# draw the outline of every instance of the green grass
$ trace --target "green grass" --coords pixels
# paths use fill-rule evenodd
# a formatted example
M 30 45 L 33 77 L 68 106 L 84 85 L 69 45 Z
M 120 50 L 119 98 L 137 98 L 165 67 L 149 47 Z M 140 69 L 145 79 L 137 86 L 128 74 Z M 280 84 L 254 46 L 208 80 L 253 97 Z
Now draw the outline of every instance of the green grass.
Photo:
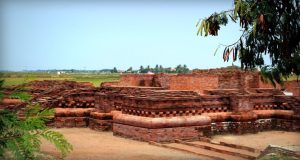
M 90 82 L 94 84 L 94 86 L 98 86 L 103 82 L 114 81 L 118 81 L 121 75 L 117 74 L 110 74 L 90 73 L 71 73 L 58 75 L 55 73 L 50 73 L 30 72 L 6 72 L 4 73 L 0 73 L 0 79 L 4 79 L 5 80 L 4 85 L 5 86 L 17 85 L 29 82 L 35 80 L 70 80 L 80 82 Z
M 288 76 L 287 81 L 297 80 L 297 76 L 295 75 L 289 77 Z M 298 79 L 300 80 L 300 76 Z M 284 78 L 284 80 L 285 80 L 285 79 Z
M 103 82 L 114 81 L 118 81 L 120 78 L 120 74 L 111 74 L 91 73 L 84 72 L 82 73 L 71 73 L 58 75 L 55 73 L 35 72 L 9 72 L 1 73 L 0 71 L 0 80 L 3 79 L 5 80 L 4 85 L 5 86 L 17 85 L 29 82 L 35 80 L 71 80 L 79 82 L 90 82 L 94 84 L 94 86 L 98 86 Z M 288 81 L 292 80 L 296 80 L 298 78 L 295 76 L 289 76 Z
M 29 101 L 31 99 L 31 95 L 24 92 L 15 92 L 11 94 L 10 97 L 12 98 L 16 98 L 21 100 L 25 102 Z

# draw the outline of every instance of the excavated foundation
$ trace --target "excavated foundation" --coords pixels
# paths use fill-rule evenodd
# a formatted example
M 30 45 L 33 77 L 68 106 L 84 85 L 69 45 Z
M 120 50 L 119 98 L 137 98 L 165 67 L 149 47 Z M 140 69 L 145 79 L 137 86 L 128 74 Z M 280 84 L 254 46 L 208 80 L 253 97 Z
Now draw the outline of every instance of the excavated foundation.
M 268 130 L 300 131 L 300 106 L 299 87 L 298 83 L 286 82 L 284 87 L 294 94 L 294 96 L 285 96 L 281 91 L 282 87 L 273 88 L 270 85 L 262 83 L 257 72 L 247 72 L 235 69 L 212 69 L 210 70 L 197 70 L 192 73 L 186 74 L 156 74 L 152 75 L 144 74 L 122 74 L 120 82 L 114 82 L 104 83 L 99 87 L 94 87 L 86 83 L 79 83 L 67 81 L 39 81 L 28 84 L 31 88 L 30 92 L 33 96 L 32 102 L 39 102 L 42 106 L 55 108 L 55 115 L 52 125 L 56 127 L 88 127 L 95 130 L 104 131 L 111 131 L 116 135 L 127 137 L 138 140 L 163 142 L 168 141 L 192 139 L 217 134 L 232 133 L 236 134 L 251 133 Z

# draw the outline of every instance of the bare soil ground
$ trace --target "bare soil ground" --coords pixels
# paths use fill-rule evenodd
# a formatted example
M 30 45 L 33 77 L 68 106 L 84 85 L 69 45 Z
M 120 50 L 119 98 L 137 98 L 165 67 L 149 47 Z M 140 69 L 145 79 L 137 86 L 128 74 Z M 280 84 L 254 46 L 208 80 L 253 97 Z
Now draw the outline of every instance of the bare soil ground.
M 230 134 L 226 135 L 217 135 L 212 137 L 213 140 L 218 142 L 221 141 L 229 143 L 237 144 L 246 146 L 254 148 L 261 150 L 265 149 L 269 144 L 282 146 L 289 147 L 292 149 L 296 150 L 300 150 L 300 132 L 295 132 L 275 131 L 266 131 L 264 132 L 260 132 L 256 134 L 252 134 L 234 135 Z
M 64 134 L 67 139 L 73 146 L 73 152 L 65 159 L 74 160 L 137 160 L 189 160 L 208 159 L 204 157 L 200 157 L 195 155 L 168 149 L 150 145 L 146 142 L 142 142 L 123 138 L 121 137 L 113 136 L 112 132 L 99 132 L 92 130 L 88 128 L 63 128 L 59 129 L 54 129 L 54 130 Z M 43 141 L 42 150 L 53 155 L 59 155 L 59 152 L 48 142 Z
M 99 132 L 91 130 L 87 128 L 63 128 L 54 130 L 63 133 L 68 140 L 73 145 L 74 151 L 66 158 L 72 160 L 109 160 L 182 160 L 186 160 L 207 159 L 206 157 L 202 157 L 195 155 L 173 150 L 150 145 L 146 142 L 143 142 L 127 139 L 120 137 L 113 136 L 112 132 Z M 244 145 L 262 150 L 270 144 L 285 146 L 300 147 L 300 133 L 279 131 L 269 131 L 267 132 L 261 132 L 257 134 L 233 135 L 222 135 L 214 136 L 212 140 Z M 42 150 L 53 155 L 60 155 L 50 143 L 43 141 Z

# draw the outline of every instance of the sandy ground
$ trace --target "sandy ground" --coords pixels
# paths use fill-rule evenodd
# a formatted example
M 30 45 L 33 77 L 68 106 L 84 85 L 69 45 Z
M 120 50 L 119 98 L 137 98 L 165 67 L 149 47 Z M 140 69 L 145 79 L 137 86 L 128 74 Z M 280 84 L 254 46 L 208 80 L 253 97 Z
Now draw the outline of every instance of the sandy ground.
M 128 160 L 126 159 L 133 160 L 188 160 L 205 159 L 207 158 L 195 155 L 173 150 L 150 145 L 148 143 L 127 139 L 121 137 L 113 136 L 112 132 L 99 132 L 91 130 L 87 128 L 64 128 L 55 130 L 63 133 L 68 140 L 73 145 L 74 151 L 66 158 L 72 160 Z M 214 136 L 213 141 L 221 141 L 243 145 L 263 150 L 266 147 L 270 144 L 298 147 L 300 146 L 300 133 L 293 132 L 273 131 L 266 132 L 261 132 L 257 134 L 233 135 L 228 135 Z M 42 150 L 53 155 L 60 155 L 50 143 L 43 141 Z
M 256 134 L 233 135 L 229 134 L 230 135 L 220 135 L 214 136 L 211 138 L 215 141 L 221 141 L 236 144 L 252 147 L 261 150 L 265 149 L 269 144 L 282 146 L 294 148 L 296 150 L 300 149 L 300 132 L 295 132 L 275 131 L 267 131 L 265 132 L 260 132 Z
M 112 132 L 99 132 L 86 128 L 64 128 L 60 129 L 55 129 L 55 131 L 61 132 L 73 146 L 73 152 L 65 159 L 76 160 L 139 160 L 190 160 L 207 159 L 196 155 L 186 153 L 164 148 L 159 147 L 151 145 L 145 142 L 136 141 L 115 136 L 113 136 Z M 53 155 L 58 155 L 58 153 L 55 149 L 50 143 L 43 141 L 42 150 Z

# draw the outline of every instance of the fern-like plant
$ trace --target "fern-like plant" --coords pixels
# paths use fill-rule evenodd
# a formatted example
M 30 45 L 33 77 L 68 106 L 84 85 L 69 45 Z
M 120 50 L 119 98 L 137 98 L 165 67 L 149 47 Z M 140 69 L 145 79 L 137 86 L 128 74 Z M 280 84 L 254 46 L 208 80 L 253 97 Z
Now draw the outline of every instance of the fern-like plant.
M 29 105 L 25 110 L 24 118 L 19 118 L 16 111 L 0 110 L 0 158 L 7 159 L 15 159 L 19 160 L 28 159 L 40 159 L 42 155 L 45 159 L 48 155 L 47 156 L 40 151 L 41 138 L 44 138 L 55 145 L 56 148 L 60 151 L 63 158 L 72 151 L 72 144 L 68 143 L 62 134 L 58 132 L 53 131 L 48 128 L 45 123 L 52 117 L 54 113 L 54 109 L 43 109 L 38 105 Z
M 61 133 L 51 130 L 46 126 L 46 122 L 50 120 L 54 115 L 54 110 L 47 108 L 42 108 L 37 104 L 29 104 L 25 109 L 20 111 L 0 110 L 0 159 L 14 159 L 18 160 L 37 159 L 56 159 L 50 155 L 45 154 L 40 150 L 41 142 L 41 138 L 43 138 L 54 144 L 57 149 L 61 152 L 61 157 L 63 158 L 72 151 L 72 145 L 69 143 L 67 141 Z M 12 97 L 21 99 L 27 103 L 31 96 L 24 92 L 15 92 Z M 1 95 L 2 86 L 0 82 L 0 93 Z

